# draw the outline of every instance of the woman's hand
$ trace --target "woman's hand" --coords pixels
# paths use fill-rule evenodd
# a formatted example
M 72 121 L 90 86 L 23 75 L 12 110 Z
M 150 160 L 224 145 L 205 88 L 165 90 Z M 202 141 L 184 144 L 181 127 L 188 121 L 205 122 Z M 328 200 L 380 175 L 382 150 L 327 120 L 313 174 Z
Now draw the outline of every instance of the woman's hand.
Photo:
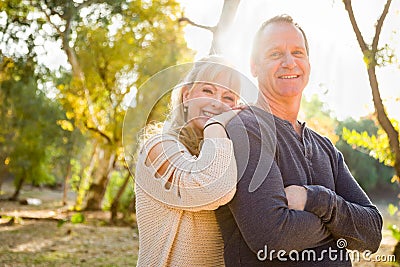
M 294 185 L 290 185 L 284 189 L 288 203 L 288 205 L 289 209 L 300 210 L 304 210 L 306 204 L 307 198 L 307 190 L 305 187 L 301 186 Z
M 206 128 L 207 125 L 211 123 L 215 123 L 216 122 L 220 124 L 224 127 L 226 127 L 226 126 L 231 119 L 235 117 L 238 113 L 248 107 L 244 105 L 239 105 L 234 107 L 229 110 L 224 112 L 209 119 L 206 123 L 204 128 Z
M 243 105 L 238 106 L 234 107 L 233 108 L 227 111 L 213 117 L 209 119 L 206 123 L 204 127 L 204 137 L 207 138 L 215 137 L 218 138 L 226 138 L 227 136 L 225 129 L 225 128 L 229 121 L 233 118 L 241 111 L 247 107 Z

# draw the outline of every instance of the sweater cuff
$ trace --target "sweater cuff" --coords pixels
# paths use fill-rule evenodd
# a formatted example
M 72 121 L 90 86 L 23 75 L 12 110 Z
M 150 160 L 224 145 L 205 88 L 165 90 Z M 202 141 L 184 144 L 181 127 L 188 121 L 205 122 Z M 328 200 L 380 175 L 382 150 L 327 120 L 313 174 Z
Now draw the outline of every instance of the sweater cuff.
M 322 223 L 327 223 L 331 220 L 332 216 L 333 209 L 335 205 L 335 201 L 333 193 L 330 189 L 324 187 L 319 185 L 303 185 L 307 190 L 307 199 L 304 210 L 312 213 L 319 217 L 324 222 Z
M 215 153 L 219 153 L 220 151 L 224 151 L 226 153 L 225 151 L 229 151 L 232 149 L 233 145 L 231 140 L 227 138 L 222 138 L 220 137 L 216 138 L 212 137 L 214 138 L 206 138 L 203 140 L 202 151 L 204 153 L 211 153 L 209 152 Z M 206 149 L 203 151 L 204 147 Z

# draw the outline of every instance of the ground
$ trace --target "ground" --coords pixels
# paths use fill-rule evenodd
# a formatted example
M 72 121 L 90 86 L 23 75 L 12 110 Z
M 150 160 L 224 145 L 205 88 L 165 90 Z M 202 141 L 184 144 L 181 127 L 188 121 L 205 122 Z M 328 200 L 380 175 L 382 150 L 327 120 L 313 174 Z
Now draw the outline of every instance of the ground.
M 68 221 L 64 223 L 62 219 L 71 218 L 73 212 L 67 212 L 68 208 L 61 205 L 61 192 L 46 189 L 28 188 L 21 193 L 21 199 L 29 197 L 39 197 L 43 203 L 39 206 L 22 205 L 17 202 L 5 201 L 0 201 L 0 241 L 0 267 L 51 266 L 67 267 L 72 266 L 135 266 L 137 261 L 138 243 L 137 229 L 133 226 L 113 226 L 108 223 L 109 212 L 84 212 L 85 222 L 74 224 Z M 395 222 L 393 217 L 390 217 L 386 211 L 387 204 L 383 202 L 376 203 L 384 215 L 385 224 L 383 233 L 384 237 L 378 252 L 370 256 L 371 262 L 364 261 L 360 255 L 361 262 L 354 262 L 353 266 L 360 267 L 380 267 L 397 266 L 393 263 L 374 261 L 377 254 L 381 257 L 387 257 L 391 255 L 396 242 L 387 228 L 388 224 Z M 25 219 L 30 217 L 34 217 L 42 219 Z
M 67 267 L 72 266 L 136 266 L 138 250 L 138 238 L 136 226 L 114 226 L 109 223 L 109 212 L 84 212 L 85 223 L 71 223 L 70 219 L 74 212 L 68 211 L 68 206 L 62 206 L 62 192 L 46 189 L 31 188 L 27 185 L 21 193 L 20 200 L 33 197 L 41 199 L 42 203 L 40 206 L 22 205 L 17 202 L 5 201 L 0 201 L 0 267 L 51 266 Z M 3 193 L 11 190 L 13 188 L 2 185 Z M 74 195 L 69 194 L 69 205 L 73 204 Z M 33 217 L 42 219 L 26 219 Z M 0 196 L 4 198 L 7 193 Z M 9 218 L 20 218 L 11 220 Z

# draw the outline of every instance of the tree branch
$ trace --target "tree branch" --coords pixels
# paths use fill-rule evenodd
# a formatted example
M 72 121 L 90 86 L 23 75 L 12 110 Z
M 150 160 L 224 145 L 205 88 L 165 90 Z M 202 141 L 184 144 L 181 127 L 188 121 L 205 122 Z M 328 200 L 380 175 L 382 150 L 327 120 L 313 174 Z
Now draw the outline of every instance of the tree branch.
M 351 24 L 356 35 L 357 40 L 362 51 L 364 53 L 369 50 L 364 40 L 360 30 L 357 24 L 354 14 L 351 3 L 351 0 L 343 0 L 343 2 L 347 11 Z
M 373 39 L 372 46 L 372 51 L 375 53 L 377 50 L 379 40 L 381 31 L 382 29 L 383 23 L 389 10 L 390 5 L 392 0 L 387 0 L 387 2 L 381 15 L 377 22 L 375 31 L 375 35 Z
M 109 143 L 111 144 L 112 143 L 112 139 L 107 135 L 103 132 L 97 128 L 92 127 L 88 126 L 87 122 L 84 123 L 86 128 L 89 130 L 99 134 L 100 135 L 105 138 L 108 142 Z
M 193 26 L 208 30 L 212 32 L 213 33 L 214 33 L 216 28 L 214 25 L 214 27 L 202 25 L 196 23 L 189 19 L 190 18 L 184 17 L 182 17 L 178 19 L 178 21 L 179 23 L 184 22 L 186 22 Z
M 32 6 L 35 6 L 45 15 L 48 23 L 52 25 L 55 30 L 62 36 L 63 33 L 58 26 L 54 24 L 51 20 L 50 16 L 44 8 L 38 3 L 39 4 L 35 5 L 35 2 L 31 0 L 31 2 L 30 0 Z M 50 14 L 52 14 L 52 12 L 50 9 Z

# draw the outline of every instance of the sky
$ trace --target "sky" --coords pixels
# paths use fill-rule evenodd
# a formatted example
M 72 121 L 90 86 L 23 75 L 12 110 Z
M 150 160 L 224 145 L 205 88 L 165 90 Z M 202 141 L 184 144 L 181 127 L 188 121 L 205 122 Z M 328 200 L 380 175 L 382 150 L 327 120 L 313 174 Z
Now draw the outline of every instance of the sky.
M 294 19 L 305 31 L 309 42 L 311 70 L 310 81 L 304 93 L 306 98 L 317 93 L 320 97 L 340 120 L 350 117 L 357 119 L 374 111 L 372 100 L 372 96 L 367 73 L 360 49 L 342 1 L 338 0 L 283 0 L 279 1 L 271 0 L 242 0 L 238 8 L 237 14 L 230 32 L 226 34 L 227 45 L 224 49 L 224 55 L 230 59 L 238 69 L 256 83 L 249 70 L 249 61 L 252 39 L 260 24 L 269 18 L 279 14 L 290 14 Z M 377 75 L 382 96 L 388 108 L 389 116 L 400 119 L 400 101 L 394 101 L 400 98 L 400 63 L 377 69 Z M 223 5 L 223 0 L 179 0 L 186 16 L 196 23 L 210 26 L 214 26 L 218 21 Z M 371 44 L 375 29 L 374 25 L 379 17 L 386 1 L 382 0 L 367 1 L 357 0 L 353 2 L 353 9 L 359 26 L 366 42 Z M 400 0 L 393 0 L 382 30 L 380 42 L 380 47 L 387 43 L 393 48 L 398 48 L 396 53 L 400 53 Z M 199 59 L 208 54 L 212 38 L 212 34 L 206 30 L 188 25 L 185 29 L 185 38 L 189 47 L 196 51 L 195 59 Z M 256 89 L 243 92 L 244 99 L 251 102 L 255 100 L 257 95 Z
M 240 71 L 256 84 L 255 79 L 250 75 L 249 60 L 252 42 L 255 33 L 262 22 L 278 14 L 289 14 L 305 31 L 309 42 L 311 70 L 310 81 L 303 95 L 307 98 L 316 93 L 338 119 L 342 120 L 348 117 L 358 118 L 369 114 L 374 111 L 372 96 L 365 65 L 362 59 L 362 55 L 342 0 L 242 0 L 238 8 L 236 17 L 231 29 L 226 35 L 226 45 L 224 53 Z M 377 76 L 382 97 L 388 110 L 389 116 L 400 120 L 400 55 L 398 55 L 399 60 L 395 64 L 377 69 Z M 223 0 L 176 0 L 180 2 L 186 16 L 196 23 L 210 26 L 214 26 L 218 21 L 223 5 Z M 371 44 L 375 29 L 374 25 L 382 12 L 386 0 L 353 0 L 353 8 L 359 26 L 366 42 Z M 400 54 L 400 0 L 393 0 L 382 30 L 379 47 L 387 44 Z M 184 28 L 187 45 L 196 52 L 195 60 L 208 55 L 213 35 L 209 31 L 188 25 Z M 45 50 L 39 60 L 55 70 L 61 65 L 68 65 L 66 55 L 60 51 L 61 44 L 44 43 Z M 257 96 L 257 91 L 255 87 L 248 90 L 242 90 L 242 96 L 248 102 L 254 102 Z M 4 18 L 4 14 L 0 13 L 0 24 Z

